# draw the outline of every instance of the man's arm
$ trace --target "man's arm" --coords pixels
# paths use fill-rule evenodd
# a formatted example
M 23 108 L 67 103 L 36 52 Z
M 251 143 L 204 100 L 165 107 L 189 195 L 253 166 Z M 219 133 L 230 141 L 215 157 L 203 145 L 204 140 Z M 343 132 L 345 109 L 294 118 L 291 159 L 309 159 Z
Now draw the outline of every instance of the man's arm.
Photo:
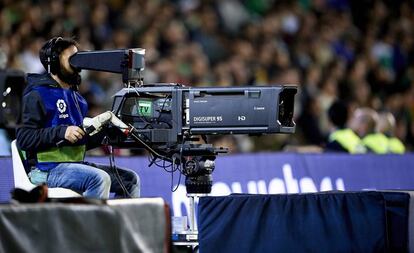
M 18 128 L 16 133 L 18 146 L 23 150 L 40 150 L 52 147 L 56 147 L 56 143 L 65 139 L 65 133 L 68 126 L 58 126 L 45 128 L 44 124 L 46 121 L 46 111 L 42 103 L 40 95 L 36 91 L 32 91 L 23 97 L 23 115 L 22 126 Z

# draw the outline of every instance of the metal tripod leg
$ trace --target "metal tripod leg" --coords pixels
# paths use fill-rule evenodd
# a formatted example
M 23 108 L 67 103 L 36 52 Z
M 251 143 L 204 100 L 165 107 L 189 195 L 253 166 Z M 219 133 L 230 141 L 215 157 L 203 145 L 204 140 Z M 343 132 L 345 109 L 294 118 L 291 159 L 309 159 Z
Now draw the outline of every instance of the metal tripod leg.
M 192 233 L 193 232 L 197 233 L 197 224 L 195 218 L 195 200 L 196 196 L 192 195 L 188 195 L 189 201 L 189 226 L 190 224 L 189 229 Z
M 174 240 L 173 245 L 178 246 L 184 246 L 189 247 L 191 248 L 191 252 L 198 252 L 198 229 L 195 214 L 196 202 L 197 198 L 204 196 L 206 196 L 209 194 L 187 194 L 187 196 L 189 200 L 189 214 L 188 212 L 189 220 L 189 229 L 179 234 L 180 240 L 175 241 Z
M 198 234 L 198 229 L 195 214 L 196 200 L 201 197 L 207 196 L 210 194 L 187 194 L 187 196 L 189 199 L 189 231 L 194 232 L 197 234 Z

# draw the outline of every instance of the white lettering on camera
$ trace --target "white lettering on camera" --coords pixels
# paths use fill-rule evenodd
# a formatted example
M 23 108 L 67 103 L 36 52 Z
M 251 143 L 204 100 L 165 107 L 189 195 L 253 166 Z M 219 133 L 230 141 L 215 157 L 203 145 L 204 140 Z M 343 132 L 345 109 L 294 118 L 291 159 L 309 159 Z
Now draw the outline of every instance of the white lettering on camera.
M 197 117 L 193 117 L 193 121 L 196 123 L 198 122 L 202 123 L 219 122 L 223 120 L 223 117 L 221 116 L 195 116 Z

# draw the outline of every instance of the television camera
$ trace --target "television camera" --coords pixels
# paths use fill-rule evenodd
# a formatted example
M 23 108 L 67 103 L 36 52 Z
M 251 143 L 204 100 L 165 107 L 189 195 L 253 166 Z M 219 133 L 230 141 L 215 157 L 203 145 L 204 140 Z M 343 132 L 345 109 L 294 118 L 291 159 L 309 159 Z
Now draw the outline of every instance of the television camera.
M 70 58 L 70 64 L 74 69 L 79 71 L 83 69 L 116 73 L 122 74 L 122 79 L 125 87 L 115 94 L 111 112 L 83 121 L 86 132 L 93 134 L 106 125 L 109 130 L 109 143 L 115 147 L 126 148 L 144 148 L 149 151 L 152 158 L 151 164 L 157 164 L 164 168 L 169 167 L 172 171 L 179 170 L 186 178 L 185 183 L 188 194 L 210 193 L 212 184 L 212 173 L 215 167 L 214 160 L 219 153 L 226 153 L 228 149 L 215 147 L 206 142 L 206 135 L 251 134 L 255 135 L 279 133 L 293 133 L 295 129 L 295 124 L 293 120 L 294 102 L 294 96 L 297 91 L 297 86 L 291 85 L 236 87 L 188 87 L 175 83 L 166 83 L 144 84 L 142 75 L 145 65 L 144 59 L 145 49 L 133 49 L 102 51 L 82 51 L 75 54 Z M 206 143 L 200 143 L 201 138 Z

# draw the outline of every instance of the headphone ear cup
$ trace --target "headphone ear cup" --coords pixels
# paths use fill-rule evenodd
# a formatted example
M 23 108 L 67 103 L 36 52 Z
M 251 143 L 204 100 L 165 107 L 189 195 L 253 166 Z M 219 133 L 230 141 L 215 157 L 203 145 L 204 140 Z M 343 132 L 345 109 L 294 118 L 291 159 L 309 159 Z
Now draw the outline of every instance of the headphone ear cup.
M 46 54 L 48 58 L 48 62 L 50 73 L 55 74 L 57 73 L 60 66 L 59 54 L 57 53 L 55 48 L 58 41 L 62 40 L 62 38 L 61 37 L 57 37 L 50 40 L 48 48 L 46 52 Z

